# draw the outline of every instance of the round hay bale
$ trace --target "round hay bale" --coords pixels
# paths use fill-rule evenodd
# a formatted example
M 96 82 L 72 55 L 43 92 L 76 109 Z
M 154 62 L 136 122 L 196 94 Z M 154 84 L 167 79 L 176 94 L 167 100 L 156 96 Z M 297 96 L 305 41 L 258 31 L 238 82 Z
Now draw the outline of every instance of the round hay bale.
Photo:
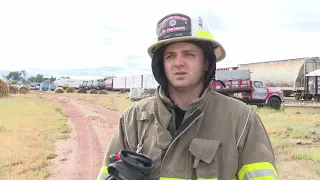
M 27 94 L 27 90 L 23 88 L 19 90 L 19 93 L 22 94 Z
M 95 89 L 92 89 L 88 92 L 91 94 L 97 94 L 99 92 Z
M 17 87 L 13 85 L 9 85 L 9 93 L 12 94 L 17 94 L 18 92 L 18 88 Z
M 87 93 L 86 89 L 82 88 L 79 89 L 75 92 L 78 93 L 82 93 L 87 94 Z
M 69 87 L 66 89 L 66 93 L 75 93 L 75 89 L 73 87 Z
M 105 90 L 100 90 L 98 94 L 107 94 L 109 93 Z
M 0 97 L 3 96 L 8 96 L 9 92 L 9 85 L 4 81 L 0 79 Z
M 55 89 L 54 93 L 64 93 L 64 92 L 63 88 L 59 87 Z
M 25 94 L 29 92 L 28 88 L 25 86 L 21 86 L 18 91 L 19 91 L 20 94 Z

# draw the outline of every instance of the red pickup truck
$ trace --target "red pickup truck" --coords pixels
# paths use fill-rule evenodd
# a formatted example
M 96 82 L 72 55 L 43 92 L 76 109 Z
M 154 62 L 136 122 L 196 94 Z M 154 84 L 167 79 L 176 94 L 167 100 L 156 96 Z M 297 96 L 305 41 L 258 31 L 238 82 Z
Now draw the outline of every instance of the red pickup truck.
M 251 79 L 251 74 L 250 70 L 238 70 L 237 67 L 233 67 L 229 68 L 220 68 L 216 70 L 216 75 L 211 85 L 212 89 L 213 90 L 220 93 L 237 99 L 251 105 L 257 105 L 257 107 L 262 107 L 267 106 L 274 109 L 279 110 L 283 102 L 283 91 L 276 89 L 270 89 L 265 86 L 263 82 L 257 81 Z

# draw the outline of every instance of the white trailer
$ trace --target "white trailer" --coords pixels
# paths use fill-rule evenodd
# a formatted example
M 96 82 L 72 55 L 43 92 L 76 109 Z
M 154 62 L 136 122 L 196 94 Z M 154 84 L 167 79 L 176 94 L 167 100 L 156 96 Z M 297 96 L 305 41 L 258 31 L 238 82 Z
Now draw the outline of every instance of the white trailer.
M 155 79 L 153 75 L 154 74 L 144 74 L 143 77 L 143 81 L 142 88 L 147 89 L 156 89 L 159 84 L 158 83 Z
M 55 79 L 54 83 L 56 86 L 57 87 L 64 87 L 62 88 L 72 87 L 76 89 L 78 89 L 83 81 L 83 80 L 74 79 L 64 78 L 60 78 L 56 80 Z
M 113 89 L 116 90 L 122 89 L 126 88 L 126 77 L 116 77 L 118 78 L 113 78 Z

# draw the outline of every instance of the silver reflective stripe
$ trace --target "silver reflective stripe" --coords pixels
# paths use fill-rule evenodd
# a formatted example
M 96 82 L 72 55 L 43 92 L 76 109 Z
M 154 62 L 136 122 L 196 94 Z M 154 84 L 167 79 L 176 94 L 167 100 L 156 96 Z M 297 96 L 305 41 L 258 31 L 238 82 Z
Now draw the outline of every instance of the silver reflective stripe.
M 106 178 L 110 175 L 105 173 L 100 173 L 98 178 L 96 179 L 99 180 L 103 180 L 108 179 Z
M 269 176 L 269 177 L 271 176 L 275 179 L 273 180 L 278 180 L 277 175 L 271 170 L 263 169 L 265 170 L 257 170 L 249 172 L 247 172 L 243 178 L 243 180 L 251 180 L 253 178 L 261 177 L 265 176 Z

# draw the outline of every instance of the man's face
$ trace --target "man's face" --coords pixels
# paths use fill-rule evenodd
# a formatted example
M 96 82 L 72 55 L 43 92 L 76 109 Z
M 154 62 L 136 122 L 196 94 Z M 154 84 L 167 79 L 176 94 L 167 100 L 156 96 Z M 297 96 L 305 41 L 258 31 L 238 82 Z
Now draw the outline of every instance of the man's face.
M 192 88 L 199 85 L 203 82 L 204 73 L 208 68 L 208 62 L 204 61 L 203 50 L 197 46 L 190 43 L 184 42 L 179 42 L 168 45 L 164 52 L 164 56 L 163 60 L 165 73 L 170 85 L 176 88 Z

